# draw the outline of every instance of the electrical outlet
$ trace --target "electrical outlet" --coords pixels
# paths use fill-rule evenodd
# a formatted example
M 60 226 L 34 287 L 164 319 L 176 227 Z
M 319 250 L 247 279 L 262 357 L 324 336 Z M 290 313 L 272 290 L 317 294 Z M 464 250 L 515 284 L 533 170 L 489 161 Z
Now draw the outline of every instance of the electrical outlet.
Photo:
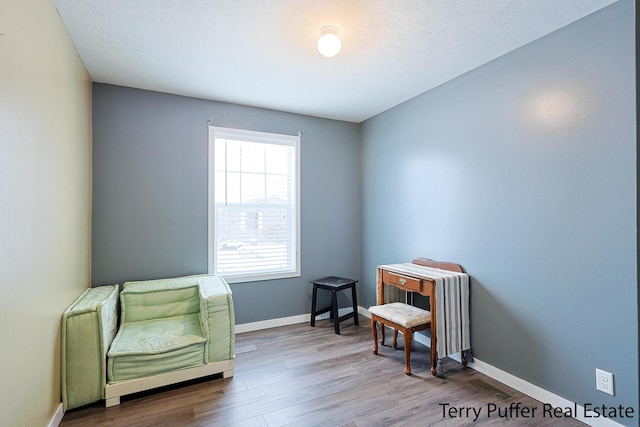
M 596 368 L 596 390 L 598 390 L 611 395 L 614 395 L 614 381 L 613 374 Z

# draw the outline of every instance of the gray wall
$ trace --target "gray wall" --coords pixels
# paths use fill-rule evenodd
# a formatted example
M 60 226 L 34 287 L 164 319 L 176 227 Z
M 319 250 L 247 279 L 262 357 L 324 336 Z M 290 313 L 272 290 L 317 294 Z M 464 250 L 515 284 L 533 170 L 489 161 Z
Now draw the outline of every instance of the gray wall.
M 355 124 L 101 84 L 93 84 L 93 199 L 92 286 L 136 280 L 203 273 L 207 272 L 207 120 L 212 119 L 214 125 L 269 132 L 290 134 L 305 131 L 301 141 L 301 246 L 302 278 L 232 284 L 238 324 L 310 313 L 310 280 L 329 275 L 339 275 L 359 279 L 360 265 L 359 126 Z
M 638 321 L 637 314 L 635 41 L 633 1 L 622 1 L 364 122 L 361 129 L 363 238 L 362 251 L 363 306 L 374 302 L 375 266 L 381 263 L 404 262 L 419 256 L 460 263 L 472 277 L 472 346 L 476 358 L 575 402 L 633 406 L 638 410 Z M 595 391 L 595 367 L 615 373 L 616 397 Z

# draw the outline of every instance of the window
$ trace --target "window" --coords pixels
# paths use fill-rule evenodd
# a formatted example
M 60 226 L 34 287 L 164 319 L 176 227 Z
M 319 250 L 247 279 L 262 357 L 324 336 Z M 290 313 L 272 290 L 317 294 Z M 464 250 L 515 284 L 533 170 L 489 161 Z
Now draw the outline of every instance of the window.
M 210 126 L 209 131 L 209 256 L 209 273 L 221 275 L 230 282 L 241 282 L 300 276 L 299 235 L 299 136 L 284 135 L 216 127 Z

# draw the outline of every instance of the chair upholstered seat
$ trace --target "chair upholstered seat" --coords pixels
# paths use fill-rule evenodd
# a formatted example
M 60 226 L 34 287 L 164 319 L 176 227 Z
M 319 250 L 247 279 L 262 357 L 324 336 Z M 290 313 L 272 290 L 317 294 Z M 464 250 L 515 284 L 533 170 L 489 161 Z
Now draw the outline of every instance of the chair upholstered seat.
M 369 307 L 369 312 L 406 328 L 410 328 L 430 322 L 431 314 L 429 311 L 407 304 L 399 302 L 395 302 L 382 305 Z

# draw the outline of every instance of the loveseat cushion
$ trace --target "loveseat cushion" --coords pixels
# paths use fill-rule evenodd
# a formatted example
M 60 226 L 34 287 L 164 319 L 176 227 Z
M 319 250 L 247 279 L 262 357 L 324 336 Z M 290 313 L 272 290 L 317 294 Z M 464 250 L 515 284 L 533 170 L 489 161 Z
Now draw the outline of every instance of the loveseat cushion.
M 120 294 L 121 308 L 121 323 L 128 323 L 161 318 L 165 318 L 201 312 L 200 288 L 196 277 L 184 277 L 186 278 L 163 279 L 133 282 L 128 282 L 123 285 L 123 289 Z
M 203 365 L 205 358 L 205 346 L 206 338 L 202 330 L 199 312 L 177 316 L 122 324 L 108 352 L 108 377 L 110 383 L 153 375 L 161 373 Z

